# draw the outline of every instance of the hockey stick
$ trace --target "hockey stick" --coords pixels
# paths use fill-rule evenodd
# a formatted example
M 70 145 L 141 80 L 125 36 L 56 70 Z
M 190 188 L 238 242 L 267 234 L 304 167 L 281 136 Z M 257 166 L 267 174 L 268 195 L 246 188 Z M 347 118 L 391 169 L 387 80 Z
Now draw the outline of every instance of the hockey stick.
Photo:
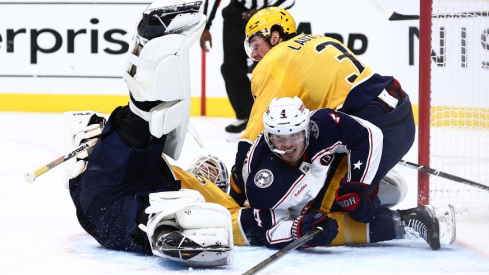
M 60 157 L 53 161 L 47 164 L 32 172 L 26 172 L 24 175 L 24 179 L 29 183 L 30 183 L 34 182 L 37 177 L 43 174 L 52 169 L 60 164 L 65 162 L 70 159 L 76 156 L 82 152 L 95 145 L 98 139 L 99 138 L 94 138 L 85 143 L 81 144 L 81 145 L 65 155 Z
M 425 172 L 425 173 L 441 177 L 446 179 L 465 184 L 475 187 L 483 189 L 489 191 L 489 186 L 479 183 L 466 179 L 453 175 L 440 171 L 427 167 L 417 164 L 413 163 L 403 160 L 402 160 L 397 163 L 403 166 L 409 167 L 417 170 Z
M 204 148 L 204 144 L 202 139 L 193 125 L 189 122 L 187 128 L 187 132 L 191 135 L 201 148 Z
M 411 20 L 415 20 L 419 19 L 419 15 L 408 15 L 400 14 L 396 12 L 386 4 L 384 0 L 371 0 L 374 6 L 378 8 L 381 12 L 383 12 L 389 21 L 394 21 Z
M 278 251 L 250 269 L 241 275 L 247 275 L 256 274 L 289 252 L 293 250 L 302 245 L 315 236 L 323 231 L 323 228 L 317 227 L 315 231 L 311 233 L 305 235 L 294 241 Z

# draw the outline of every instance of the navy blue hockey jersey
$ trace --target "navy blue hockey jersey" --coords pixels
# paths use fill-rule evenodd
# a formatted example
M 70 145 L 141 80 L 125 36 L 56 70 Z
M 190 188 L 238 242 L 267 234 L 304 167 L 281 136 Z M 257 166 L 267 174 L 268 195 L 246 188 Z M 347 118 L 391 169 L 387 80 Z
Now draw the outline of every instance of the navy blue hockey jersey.
M 310 124 L 311 128 L 309 145 L 306 150 L 304 160 L 298 168 L 290 166 L 271 151 L 263 136 L 259 136 L 251 146 L 244 163 L 242 176 L 245 183 L 246 195 L 251 208 L 242 209 L 240 215 L 241 227 L 250 244 L 264 244 L 270 246 L 283 246 L 292 241 L 291 228 L 294 219 L 307 212 L 320 192 L 327 184 L 328 171 L 335 158 L 341 156 L 336 153 L 345 154 L 348 159 L 348 172 L 346 176 L 348 180 L 370 184 L 375 176 L 379 165 L 382 153 L 383 135 L 380 129 L 367 121 L 328 109 L 322 109 L 312 113 Z

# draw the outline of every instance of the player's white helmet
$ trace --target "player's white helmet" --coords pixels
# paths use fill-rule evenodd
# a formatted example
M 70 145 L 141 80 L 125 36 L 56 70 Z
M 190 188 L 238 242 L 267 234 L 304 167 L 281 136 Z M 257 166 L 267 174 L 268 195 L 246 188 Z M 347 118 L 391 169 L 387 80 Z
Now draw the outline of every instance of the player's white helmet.
M 222 190 L 226 193 L 229 193 L 230 185 L 230 179 L 227 167 L 218 157 L 210 155 L 204 155 L 196 158 L 192 163 L 187 171 L 193 175 L 205 177 L 214 183 Z
M 265 131 L 264 130 L 265 139 L 271 150 L 279 156 L 285 152 L 277 149 L 271 139 L 271 135 L 289 135 L 301 132 L 303 132 L 305 136 L 305 142 L 304 151 L 307 147 L 309 142 L 309 129 L 310 115 L 309 111 L 305 106 L 301 99 L 296 96 L 294 98 L 286 97 L 278 99 L 274 98 L 269 105 L 268 109 L 263 115 L 263 120 Z

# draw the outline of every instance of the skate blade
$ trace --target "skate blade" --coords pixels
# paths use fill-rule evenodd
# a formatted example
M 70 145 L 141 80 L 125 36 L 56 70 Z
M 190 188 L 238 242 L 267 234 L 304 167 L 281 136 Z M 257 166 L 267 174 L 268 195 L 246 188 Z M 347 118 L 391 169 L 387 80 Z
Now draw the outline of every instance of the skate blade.
M 451 204 L 446 206 L 434 208 L 437 217 L 439 221 L 440 229 L 440 243 L 444 245 L 449 245 L 453 244 L 456 238 L 456 228 L 455 209 Z

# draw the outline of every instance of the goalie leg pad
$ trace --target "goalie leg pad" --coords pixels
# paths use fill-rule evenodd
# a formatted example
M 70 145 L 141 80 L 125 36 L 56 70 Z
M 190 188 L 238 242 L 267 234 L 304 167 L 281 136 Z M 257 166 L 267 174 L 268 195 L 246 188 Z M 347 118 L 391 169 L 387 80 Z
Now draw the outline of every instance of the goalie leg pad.
M 190 189 L 182 189 L 178 191 L 169 191 L 154 193 L 150 193 L 149 198 L 150 206 L 144 211 L 148 214 L 155 214 L 159 213 L 163 211 L 168 211 L 169 208 L 174 207 L 185 206 L 195 202 L 205 202 L 204 198 L 198 191 Z M 174 215 L 175 212 L 172 213 Z
M 165 258 L 174 260 L 188 266 L 209 266 L 230 265 L 233 261 L 233 240 L 231 220 L 231 216 L 228 210 L 218 204 L 201 202 L 189 202 L 185 205 L 183 202 L 179 207 L 171 207 L 152 217 L 148 223 L 148 237 L 151 243 L 153 254 Z M 154 234 L 158 231 L 157 227 L 163 225 L 173 225 L 177 230 L 162 236 L 158 239 Z
M 167 240 L 166 236 L 162 238 L 162 246 L 158 247 L 158 251 L 162 257 L 169 258 L 176 260 L 187 266 L 208 266 L 231 265 L 233 261 L 233 240 L 231 220 L 231 216 L 228 210 L 218 204 L 210 203 L 199 203 L 183 208 L 175 213 L 175 218 L 180 228 L 180 232 L 175 232 L 173 237 L 178 233 L 182 238 L 177 237 L 178 243 L 173 240 L 173 248 Z M 178 250 L 178 254 L 174 253 Z
M 229 211 L 221 205 L 213 203 L 203 203 L 205 204 L 200 204 L 186 207 L 186 208 L 176 212 L 175 217 L 178 223 L 182 228 L 189 229 L 211 228 L 212 227 L 222 228 L 227 227 L 231 217 Z
M 169 225 L 163 221 L 171 220 L 175 225 L 174 227 L 179 228 L 176 225 L 175 214 L 177 211 L 193 203 L 205 201 L 202 195 L 197 191 L 189 189 L 182 189 L 178 191 L 171 191 L 152 193 L 149 196 L 150 206 L 145 209 L 145 213 L 150 214 L 150 217 L 146 226 L 144 225 L 139 225 L 140 228 L 147 233 L 149 240 L 152 245 L 156 242 L 154 239 L 155 232 L 158 227 L 162 225 Z
M 139 102 L 154 102 L 153 109 L 149 110 L 140 110 L 134 103 L 130 105 L 131 111 L 150 123 L 150 133 L 158 138 L 168 134 L 164 153 L 176 160 L 179 158 L 186 134 L 190 112 L 190 90 L 189 81 L 190 75 L 188 52 L 190 48 L 200 36 L 205 26 L 206 18 L 202 13 L 201 2 L 186 0 L 182 1 L 154 1 L 143 13 L 133 40 L 131 52 L 123 75 L 131 94 L 131 98 Z

